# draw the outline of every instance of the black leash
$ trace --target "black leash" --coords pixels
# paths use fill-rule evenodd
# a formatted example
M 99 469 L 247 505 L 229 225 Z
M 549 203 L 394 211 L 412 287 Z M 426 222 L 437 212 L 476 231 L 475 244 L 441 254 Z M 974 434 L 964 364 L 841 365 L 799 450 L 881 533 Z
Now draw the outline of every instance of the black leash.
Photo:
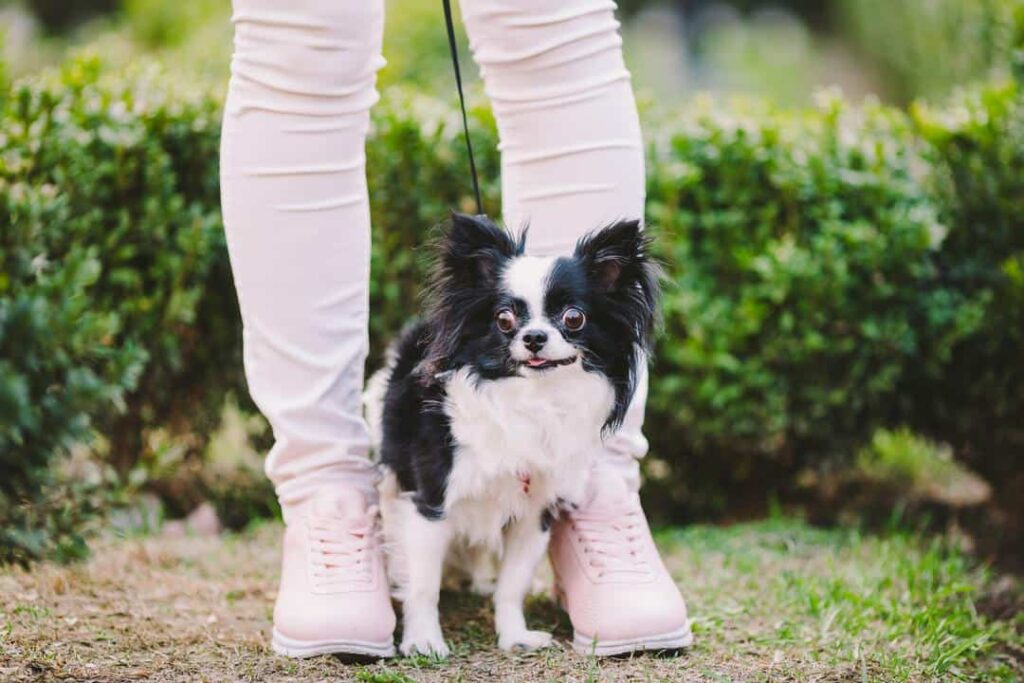
M 464 94 L 460 68 L 450 0 L 443 0 L 443 5 L 451 56 L 460 103 L 465 140 L 477 209 L 477 214 L 483 215 L 481 196 L 477 172 L 470 135 Z

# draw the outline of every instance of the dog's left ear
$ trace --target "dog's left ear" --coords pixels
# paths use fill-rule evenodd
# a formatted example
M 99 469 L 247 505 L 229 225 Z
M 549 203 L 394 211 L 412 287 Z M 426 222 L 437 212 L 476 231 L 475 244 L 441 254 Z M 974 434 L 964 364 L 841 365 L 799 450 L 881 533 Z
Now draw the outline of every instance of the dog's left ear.
M 580 239 L 575 250 L 575 257 L 582 262 L 598 291 L 606 294 L 641 285 L 646 288 L 650 280 L 656 277 L 649 255 L 649 239 L 644 233 L 638 220 L 623 220 L 615 223 L 594 232 Z

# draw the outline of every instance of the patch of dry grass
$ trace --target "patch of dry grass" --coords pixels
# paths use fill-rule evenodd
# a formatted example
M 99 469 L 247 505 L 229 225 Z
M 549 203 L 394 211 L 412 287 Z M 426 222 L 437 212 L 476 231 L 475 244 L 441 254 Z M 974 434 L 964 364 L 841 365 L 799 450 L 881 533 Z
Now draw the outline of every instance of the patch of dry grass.
M 11 569 L 0 575 L 0 679 L 104 681 L 260 680 L 289 681 L 352 680 L 391 683 L 403 681 L 844 681 L 998 677 L 1009 681 L 1021 675 L 1020 614 L 993 622 L 973 611 L 973 600 L 981 596 L 990 580 L 986 572 L 970 569 L 963 558 L 909 538 L 880 539 L 811 529 L 798 522 L 770 522 L 724 529 L 701 527 L 658 535 L 670 565 L 685 592 L 696 620 L 697 646 L 679 658 L 646 656 L 602 661 L 573 654 L 565 644 L 572 632 L 567 619 L 544 597 L 530 599 L 530 623 L 556 631 L 561 647 L 528 655 L 508 655 L 495 650 L 491 617 L 485 601 L 469 595 L 446 595 L 443 609 L 453 657 L 445 663 L 419 657 L 359 666 L 328 657 L 298 661 L 277 657 L 269 650 L 269 631 L 275 589 L 280 528 L 271 524 L 234 537 L 210 538 L 104 540 L 95 546 L 91 561 L 73 566 L 40 565 L 29 572 Z

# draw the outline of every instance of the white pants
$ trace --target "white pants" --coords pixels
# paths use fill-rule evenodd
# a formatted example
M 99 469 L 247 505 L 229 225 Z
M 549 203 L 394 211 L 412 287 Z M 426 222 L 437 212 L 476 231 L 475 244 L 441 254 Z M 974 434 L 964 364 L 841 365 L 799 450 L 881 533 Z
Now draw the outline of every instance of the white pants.
M 288 520 L 319 491 L 339 485 L 355 486 L 373 498 L 374 472 L 368 457 L 368 434 L 359 406 L 367 347 L 370 218 L 364 166 L 369 107 L 377 100 L 376 71 L 385 64 L 382 54 L 383 0 L 234 0 L 235 50 L 223 128 L 221 171 L 224 219 L 244 326 L 245 368 L 251 394 L 272 425 L 276 441 L 265 464 Z M 612 0 L 461 0 L 464 21 L 495 112 L 501 141 L 504 220 L 512 228 L 530 223 L 530 251 L 543 254 L 569 253 L 579 235 L 615 219 L 643 217 L 644 163 L 640 129 Z M 620 433 L 610 439 L 600 461 L 618 469 L 634 488 L 639 488 L 638 459 L 648 448 L 641 430 L 646 389 L 646 376 Z M 439 5 L 437 31 L 445 31 Z

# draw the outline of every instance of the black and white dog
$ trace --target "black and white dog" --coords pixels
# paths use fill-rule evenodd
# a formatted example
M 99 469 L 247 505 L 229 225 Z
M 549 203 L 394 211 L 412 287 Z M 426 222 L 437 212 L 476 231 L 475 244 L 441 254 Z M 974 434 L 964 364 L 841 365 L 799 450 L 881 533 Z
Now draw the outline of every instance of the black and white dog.
M 387 366 L 372 378 L 367 392 L 367 412 L 384 475 L 379 489 L 389 576 L 405 608 L 401 651 L 448 655 L 439 622 L 438 599 L 445 567 L 467 569 L 477 590 L 493 590 L 499 647 L 535 649 L 550 644 L 550 633 L 527 630 L 522 607 L 538 563 L 546 549 L 554 506 L 580 501 L 593 455 L 600 449 L 603 436 L 618 428 L 630 403 L 651 338 L 658 294 L 657 270 L 648 253 L 649 243 L 637 221 L 618 222 L 580 239 L 571 257 L 545 258 L 524 255 L 526 231 L 516 237 L 484 217 L 456 214 L 440 243 L 424 321 L 408 328 L 390 350 Z M 495 583 L 486 574 L 495 556 L 500 558 Z

